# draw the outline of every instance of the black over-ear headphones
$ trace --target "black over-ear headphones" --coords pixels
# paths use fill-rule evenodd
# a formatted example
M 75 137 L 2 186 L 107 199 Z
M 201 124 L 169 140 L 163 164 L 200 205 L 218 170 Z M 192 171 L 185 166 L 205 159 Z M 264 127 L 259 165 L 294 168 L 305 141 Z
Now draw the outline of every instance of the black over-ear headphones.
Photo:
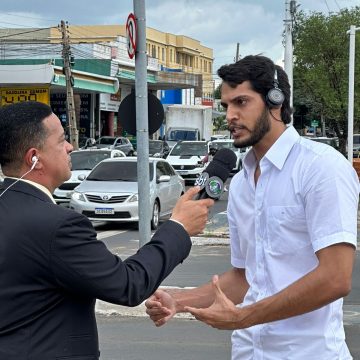
M 285 99 L 284 93 L 282 91 L 279 87 L 278 84 L 279 86 L 277 75 L 277 71 L 275 67 L 275 70 L 273 84 L 273 88 L 269 90 L 266 96 L 266 103 L 269 109 L 278 108 L 280 108 Z

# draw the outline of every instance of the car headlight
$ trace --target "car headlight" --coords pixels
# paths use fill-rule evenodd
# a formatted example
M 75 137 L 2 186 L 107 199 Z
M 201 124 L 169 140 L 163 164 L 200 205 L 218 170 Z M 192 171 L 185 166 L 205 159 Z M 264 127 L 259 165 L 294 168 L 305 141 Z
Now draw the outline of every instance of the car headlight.
M 73 199 L 79 201 L 84 201 L 84 202 L 86 201 L 85 197 L 82 193 L 75 191 L 74 191 L 71 196 L 72 198 Z
M 135 194 L 131 196 L 130 197 L 128 200 L 128 202 L 137 202 L 138 200 L 138 194 Z

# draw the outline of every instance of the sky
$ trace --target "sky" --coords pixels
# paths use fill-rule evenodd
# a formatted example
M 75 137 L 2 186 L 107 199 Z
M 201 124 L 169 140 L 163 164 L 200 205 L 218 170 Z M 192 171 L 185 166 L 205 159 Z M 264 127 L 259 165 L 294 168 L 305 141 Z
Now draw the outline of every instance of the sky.
M 283 44 L 283 36 L 285 13 L 285 0 L 145 0 L 146 25 L 161 31 L 175 34 L 188 36 L 200 41 L 202 45 L 212 48 L 214 59 L 214 73 L 221 65 L 233 62 L 236 55 L 237 42 L 239 44 L 239 52 L 241 57 L 251 54 L 262 54 L 271 58 L 279 65 L 283 64 L 284 49 Z M 0 28 L 17 27 L 44 27 L 57 26 L 61 20 L 68 21 L 70 25 L 102 25 L 125 24 L 129 13 L 133 12 L 134 0 L 63 0 L 59 1 L 33 0 L 2 1 L 0 12 Z M 298 9 L 305 11 L 318 11 L 326 14 L 335 13 L 344 8 L 351 8 L 360 4 L 360 0 L 297 0 Z

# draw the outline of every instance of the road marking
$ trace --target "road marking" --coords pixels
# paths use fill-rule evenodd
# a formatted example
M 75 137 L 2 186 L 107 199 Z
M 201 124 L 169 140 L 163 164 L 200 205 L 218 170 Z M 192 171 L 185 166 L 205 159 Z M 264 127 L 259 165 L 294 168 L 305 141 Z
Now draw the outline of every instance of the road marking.
M 127 230 L 107 230 L 109 231 L 105 231 L 98 233 L 97 238 L 98 240 L 102 239 L 117 235 L 127 232 Z

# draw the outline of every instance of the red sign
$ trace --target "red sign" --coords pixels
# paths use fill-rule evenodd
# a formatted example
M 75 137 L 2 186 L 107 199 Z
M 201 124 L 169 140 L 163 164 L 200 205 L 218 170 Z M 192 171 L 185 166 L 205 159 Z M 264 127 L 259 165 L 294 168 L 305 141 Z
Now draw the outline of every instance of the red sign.
M 132 60 L 135 55 L 136 49 L 137 27 L 135 17 L 133 13 L 130 13 L 127 19 L 126 26 L 127 46 L 128 55 Z

